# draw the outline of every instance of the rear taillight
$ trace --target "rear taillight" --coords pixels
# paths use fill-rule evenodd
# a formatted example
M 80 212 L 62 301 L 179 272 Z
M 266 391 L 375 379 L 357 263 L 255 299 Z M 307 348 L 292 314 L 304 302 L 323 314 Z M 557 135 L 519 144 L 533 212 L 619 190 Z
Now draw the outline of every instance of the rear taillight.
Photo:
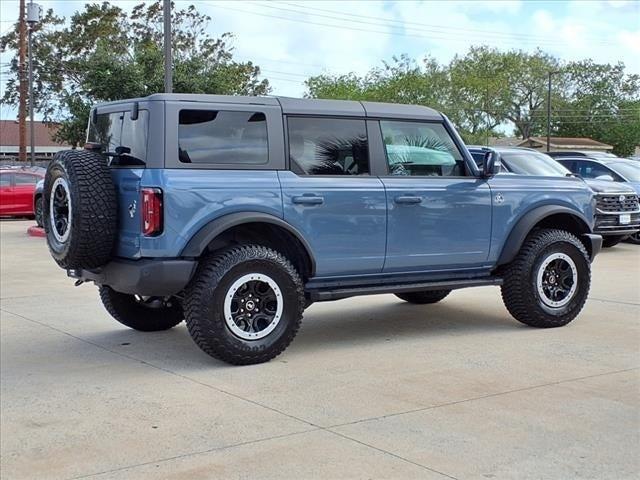
M 163 227 L 163 211 L 162 190 L 158 188 L 142 188 L 142 233 L 146 236 L 156 236 L 162 233 Z

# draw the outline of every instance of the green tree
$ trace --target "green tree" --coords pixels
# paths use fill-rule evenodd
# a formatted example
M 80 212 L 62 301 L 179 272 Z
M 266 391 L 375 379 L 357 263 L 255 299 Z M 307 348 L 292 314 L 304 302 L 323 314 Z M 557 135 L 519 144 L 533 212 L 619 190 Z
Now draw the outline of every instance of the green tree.
M 34 31 L 34 76 L 35 108 L 47 120 L 63 119 L 57 138 L 75 145 L 82 143 L 88 113 L 93 103 L 143 96 L 163 91 L 162 1 L 155 1 L 150 4 L 141 3 L 133 8 L 130 14 L 106 2 L 99 4 L 86 4 L 84 9 L 75 13 L 68 24 L 49 10 Z M 210 17 L 201 14 L 192 5 L 183 9 L 172 9 L 173 88 L 175 92 L 255 95 L 269 93 L 268 81 L 258 79 L 260 68 L 251 62 L 236 62 L 229 45 L 232 35 L 227 33 L 216 39 L 205 33 Z M 18 103 L 18 63 L 16 57 L 11 61 L 10 72 L 2 102 L 13 105 Z M 0 48 L 4 51 L 17 48 L 17 28 L 0 38 Z
M 588 137 L 614 146 L 614 153 L 623 156 L 630 155 L 640 143 L 640 75 L 626 74 L 624 64 L 620 63 L 614 65 L 594 63 L 591 59 L 567 64 L 562 70 L 567 90 L 563 101 L 553 102 L 553 133 L 560 136 L 581 137 Z

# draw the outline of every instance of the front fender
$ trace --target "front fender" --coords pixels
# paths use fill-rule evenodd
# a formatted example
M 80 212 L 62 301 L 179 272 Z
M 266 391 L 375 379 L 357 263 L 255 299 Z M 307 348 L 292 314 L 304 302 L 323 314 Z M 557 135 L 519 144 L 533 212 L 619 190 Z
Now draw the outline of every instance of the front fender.
M 533 209 L 524 214 L 517 222 L 505 241 L 496 265 L 502 265 L 511 262 L 515 257 L 522 246 L 527 236 L 535 226 L 537 224 L 546 218 L 558 214 L 568 214 L 574 217 L 581 225 L 584 233 L 592 233 L 591 229 L 589 225 L 591 224 L 581 212 L 564 206 L 554 205 L 544 205 Z

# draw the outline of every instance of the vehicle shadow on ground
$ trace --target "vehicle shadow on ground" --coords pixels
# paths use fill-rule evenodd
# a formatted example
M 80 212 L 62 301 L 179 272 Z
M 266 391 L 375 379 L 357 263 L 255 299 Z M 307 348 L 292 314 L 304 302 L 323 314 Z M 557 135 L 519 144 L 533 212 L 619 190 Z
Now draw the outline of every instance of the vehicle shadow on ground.
M 320 348 L 327 343 L 340 344 L 369 342 L 373 344 L 388 341 L 391 336 L 396 341 L 405 338 L 430 337 L 444 335 L 479 335 L 490 332 L 514 330 L 525 327 L 510 317 L 507 313 L 500 315 L 462 308 L 454 302 L 426 305 L 413 305 L 403 302 L 395 302 L 380 306 L 373 306 L 368 309 L 344 307 L 340 312 L 314 312 L 312 307 L 305 315 L 301 331 L 293 344 L 307 348 Z
M 462 308 L 453 301 L 434 305 L 411 305 L 404 302 L 395 302 L 363 308 L 357 305 L 350 306 L 346 301 L 341 301 L 340 310 L 324 311 L 311 307 L 305 314 L 300 332 L 290 348 L 298 354 L 317 353 L 337 347 L 359 349 L 390 341 L 400 342 L 404 340 L 427 339 L 437 336 L 481 336 L 488 333 L 515 331 L 528 329 L 506 314 L 486 313 L 468 308 Z M 199 350 L 190 338 L 186 328 L 183 324 L 166 332 L 146 333 L 120 328 L 91 335 L 82 335 L 83 339 L 126 355 L 131 355 L 142 360 L 167 362 L 198 369 L 199 365 L 203 369 L 227 365 L 211 358 Z

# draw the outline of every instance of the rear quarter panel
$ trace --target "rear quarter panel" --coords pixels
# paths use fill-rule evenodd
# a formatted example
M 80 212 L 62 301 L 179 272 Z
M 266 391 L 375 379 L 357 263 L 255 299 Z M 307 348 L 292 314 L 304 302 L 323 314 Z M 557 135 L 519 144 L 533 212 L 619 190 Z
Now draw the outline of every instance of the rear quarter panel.
M 276 171 L 260 170 L 242 170 L 146 169 L 142 176 L 141 187 L 158 187 L 163 190 L 164 202 L 164 232 L 156 237 L 140 237 L 140 256 L 145 257 L 178 257 L 187 243 L 200 229 L 213 220 L 227 214 L 250 211 L 270 214 L 279 218 L 283 217 L 281 190 Z
M 550 177 L 507 175 L 497 175 L 489 181 L 492 192 L 493 209 L 491 243 L 489 261 L 496 262 L 511 231 L 518 221 L 531 211 L 538 207 L 548 205 L 559 205 L 572 209 L 586 218 L 589 223 L 589 228 L 593 227 L 594 212 L 593 193 L 581 179 L 573 177 Z

